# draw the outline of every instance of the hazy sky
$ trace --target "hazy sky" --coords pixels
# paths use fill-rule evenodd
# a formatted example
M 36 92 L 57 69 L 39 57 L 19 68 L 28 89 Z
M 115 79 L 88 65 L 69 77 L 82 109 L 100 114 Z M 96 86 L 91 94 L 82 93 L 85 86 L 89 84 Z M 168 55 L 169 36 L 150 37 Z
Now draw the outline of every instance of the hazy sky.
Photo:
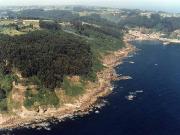
M 180 0 L 0 0 L 0 6 L 15 5 L 88 5 L 107 6 L 111 7 L 128 8 L 135 8 L 148 9 L 159 10 L 163 10 L 175 12 L 180 12 Z

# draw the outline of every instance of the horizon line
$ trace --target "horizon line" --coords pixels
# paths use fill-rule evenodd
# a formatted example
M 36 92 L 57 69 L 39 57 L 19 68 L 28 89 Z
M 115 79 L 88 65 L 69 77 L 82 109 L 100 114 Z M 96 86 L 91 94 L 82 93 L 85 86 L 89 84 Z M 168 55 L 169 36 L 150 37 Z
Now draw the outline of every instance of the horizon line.
M 61 4 L 57 5 L 43 4 L 39 5 L 41 4 L 34 4 L 30 5 L 0 5 L 0 7 L 46 7 L 51 6 L 58 7 L 62 6 L 60 7 L 65 6 L 72 6 L 76 7 L 74 6 L 90 7 L 106 8 L 120 9 L 135 10 L 147 11 L 151 12 L 149 11 L 158 12 L 163 12 L 167 13 L 180 14 L 180 11 L 172 11 L 165 9 L 163 10 L 162 8 L 161 10 L 155 9 L 146 8 L 142 8 L 138 7 L 140 8 L 131 7 L 127 8 L 129 7 L 117 7 L 119 6 L 115 7 L 113 6 L 109 6 L 93 5 L 84 5 L 76 4 L 78 5 L 74 4 L 67 4 L 59 5 Z

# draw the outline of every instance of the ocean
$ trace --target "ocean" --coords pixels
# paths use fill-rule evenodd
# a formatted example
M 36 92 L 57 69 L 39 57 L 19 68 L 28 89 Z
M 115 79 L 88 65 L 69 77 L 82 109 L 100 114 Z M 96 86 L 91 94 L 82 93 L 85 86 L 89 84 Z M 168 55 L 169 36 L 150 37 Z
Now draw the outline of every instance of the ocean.
M 91 112 L 90 114 L 83 117 L 77 117 L 72 119 L 68 119 L 63 122 L 50 122 L 48 127 L 45 130 L 44 128 L 40 129 L 24 128 L 8 131 L 0 132 L 0 134 L 25 135 L 180 135 L 180 44 L 173 44 L 165 46 L 161 43 L 157 41 L 134 41 L 133 44 L 140 50 L 136 52 L 136 54 L 129 55 L 129 57 L 125 59 L 123 64 L 116 67 L 117 73 L 127 76 L 131 76 L 133 79 L 125 80 L 121 80 L 113 82 L 115 89 L 114 87 L 113 93 L 108 96 L 104 98 L 108 103 L 101 109 L 97 109 L 100 113 Z

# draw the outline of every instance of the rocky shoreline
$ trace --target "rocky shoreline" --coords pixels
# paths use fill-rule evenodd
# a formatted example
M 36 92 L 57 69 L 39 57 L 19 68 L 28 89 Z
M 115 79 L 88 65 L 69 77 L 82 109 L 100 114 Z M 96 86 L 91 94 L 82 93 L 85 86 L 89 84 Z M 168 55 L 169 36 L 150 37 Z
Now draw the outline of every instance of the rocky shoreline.
M 66 118 L 72 117 L 76 115 L 83 115 L 88 114 L 91 109 L 95 106 L 97 102 L 100 97 L 104 97 L 111 93 L 113 88 L 111 82 L 111 81 L 116 79 L 118 78 L 115 72 L 114 67 L 122 63 L 124 58 L 128 56 L 128 54 L 134 52 L 136 48 L 127 42 L 127 40 L 125 37 L 124 41 L 126 45 L 125 47 L 121 49 L 111 53 L 104 57 L 102 61 L 103 61 L 104 66 L 107 66 L 102 71 L 97 73 L 97 75 L 98 81 L 95 83 L 89 82 L 88 86 L 85 93 L 77 99 L 74 103 L 70 104 L 65 104 L 62 106 L 58 108 L 49 108 L 45 111 L 40 109 L 39 113 L 35 111 L 30 111 L 24 108 L 23 107 L 23 111 L 16 113 L 16 115 L 10 115 L 0 114 L 0 129 L 10 129 L 29 126 L 34 127 L 39 123 L 39 124 L 45 121 L 46 120 L 54 118 L 58 119 L 60 121 L 65 119 Z M 123 78 L 123 79 L 127 77 L 120 77 L 119 79 Z M 35 123 L 37 124 L 32 124 Z

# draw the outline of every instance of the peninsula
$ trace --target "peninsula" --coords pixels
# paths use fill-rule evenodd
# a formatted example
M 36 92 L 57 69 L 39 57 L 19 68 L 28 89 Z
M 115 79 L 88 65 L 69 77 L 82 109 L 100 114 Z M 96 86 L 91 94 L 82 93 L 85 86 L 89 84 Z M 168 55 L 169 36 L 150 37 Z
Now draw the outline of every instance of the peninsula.
M 36 124 L 54 118 L 61 120 L 76 115 L 83 115 L 88 113 L 96 105 L 100 98 L 106 96 L 112 92 L 113 88 L 111 81 L 119 79 L 129 79 L 132 77 L 126 76 L 117 76 L 114 68 L 124 61 L 122 60 L 137 49 L 128 43 L 128 41 L 139 40 L 159 40 L 164 42 L 164 44 L 175 43 L 180 43 L 180 18 L 178 14 L 175 16 L 171 14 L 147 11 L 119 9 L 91 7 L 73 6 L 67 6 L 53 7 L 49 6 L 41 7 L 31 6 L 33 7 L 8 7 L 0 11 L 0 101 L 0 129 L 5 129 L 29 126 L 35 127 Z

